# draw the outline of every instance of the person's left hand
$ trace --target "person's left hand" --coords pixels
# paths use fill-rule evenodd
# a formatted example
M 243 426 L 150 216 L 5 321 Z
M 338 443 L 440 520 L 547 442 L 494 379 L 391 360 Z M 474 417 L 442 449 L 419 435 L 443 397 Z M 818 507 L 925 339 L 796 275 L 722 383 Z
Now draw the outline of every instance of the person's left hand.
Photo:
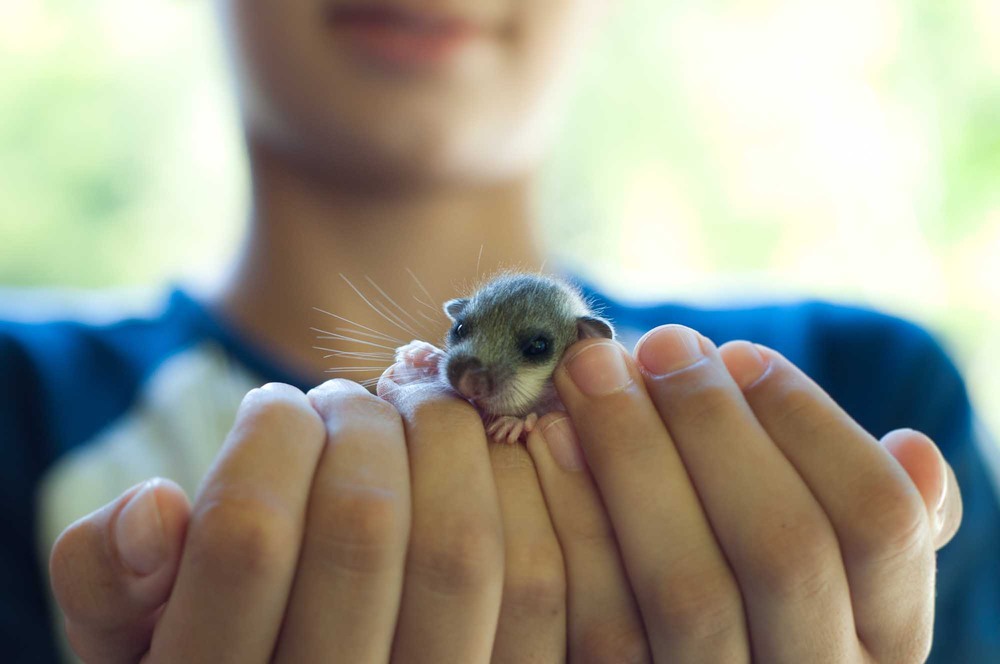
M 952 538 L 961 520 L 961 500 L 954 475 L 930 438 L 909 429 L 893 431 L 879 441 L 866 432 L 809 378 L 777 352 L 742 341 L 717 347 L 689 328 L 671 325 L 653 329 L 637 345 L 634 359 L 616 342 L 589 339 L 570 348 L 553 380 L 568 411 L 546 414 L 527 438 L 567 568 L 569 661 L 616 661 L 825 662 L 923 662 L 930 650 L 934 612 L 935 551 Z

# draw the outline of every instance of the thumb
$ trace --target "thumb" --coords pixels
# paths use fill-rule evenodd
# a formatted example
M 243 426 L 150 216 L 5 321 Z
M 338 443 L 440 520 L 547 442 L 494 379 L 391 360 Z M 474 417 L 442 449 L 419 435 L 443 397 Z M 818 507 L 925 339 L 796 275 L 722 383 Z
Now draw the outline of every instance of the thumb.
M 182 489 L 171 481 L 156 478 L 134 486 L 111 503 L 80 519 L 63 531 L 53 546 L 49 562 L 50 579 L 56 600 L 65 617 L 67 636 L 76 654 L 86 662 L 137 662 L 148 647 L 160 609 L 169 596 L 177 571 L 190 511 L 190 504 Z

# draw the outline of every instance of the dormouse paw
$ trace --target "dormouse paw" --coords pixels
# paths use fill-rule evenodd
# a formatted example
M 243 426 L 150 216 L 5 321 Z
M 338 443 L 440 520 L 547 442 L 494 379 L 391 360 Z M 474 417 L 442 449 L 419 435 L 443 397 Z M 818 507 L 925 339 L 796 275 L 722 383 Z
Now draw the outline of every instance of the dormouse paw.
M 439 363 L 444 354 L 442 350 L 427 342 L 419 340 L 414 340 L 396 349 L 395 354 L 395 361 L 405 363 L 408 367 L 416 369 L 428 375 L 437 373 Z
M 489 425 L 486 431 L 489 436 L 497 443 L 505 442 L 509 444 L 513 444 L 517 442 L 523 433 L 526 434 L 532 431 L 538 419 L 537 414 L 532 413 L 523 419 L 512 416 L 500 416 Z

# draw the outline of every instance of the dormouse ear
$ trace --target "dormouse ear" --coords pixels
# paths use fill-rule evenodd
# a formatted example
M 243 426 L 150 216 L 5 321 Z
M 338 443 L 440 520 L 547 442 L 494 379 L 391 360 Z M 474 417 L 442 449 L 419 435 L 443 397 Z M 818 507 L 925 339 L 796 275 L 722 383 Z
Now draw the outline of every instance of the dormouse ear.
M 611 322 L 603 318 L 595 316 L 581 316 L 577 318 L 577 324 L 578 340 L 589 338 L 603 338 L 614 339 L 614 330 Z
M 469 300 L 468 298 L 458 298 L 447 301 L 444 305 L 443 309 L 450 319 L 454 320 L 458 317 L 468 304 Z

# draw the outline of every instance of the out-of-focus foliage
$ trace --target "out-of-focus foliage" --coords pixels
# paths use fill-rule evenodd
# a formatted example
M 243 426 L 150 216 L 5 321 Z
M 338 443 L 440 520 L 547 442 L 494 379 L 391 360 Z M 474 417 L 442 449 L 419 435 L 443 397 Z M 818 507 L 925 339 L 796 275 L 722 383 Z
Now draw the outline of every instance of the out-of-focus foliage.
M 79 1 L 4 0 L 0 5 L 0 285 L 52 284 L 88 287 L 157 282 L 171 275 L 208 272 L 228 254 L 239 231 L 242 202 L 242 157 L 226 86 L 221 53 L 210 23 L 210 3 L 111 0 Z
M 545 214 L 560 253 L 627 295 L 697 300 L 819 296 L 868 304 L 916 319 L 945 335 L 972 384 L 981 409 L 1000 428 L 1000 198 L 1000 4 L 994 0 L 717 0 L 628 0 L 617 5 L 587 60 L 542 188 Z M 63 285 L 95 287 L 160 283 L 168 277 L 212 275 L 234 250 L 244 212 L 244 166 L 209 3 L 159 0 L 5 0 L 0 5 L 0 286 Z
M 943 335 L 972 385 L 981 413 L 1000 431 L 1000 151 L 1000 4 L 994 0 L 763 0 L 755 2 L 631 0 L 606 29 L 600 47 L 588 61 L 548 180 L 548 209 L 561 245 L 624 293 L 645 297 L 661 293 L 692 301 L 819 296 L 877 307 L 919 321 Z

